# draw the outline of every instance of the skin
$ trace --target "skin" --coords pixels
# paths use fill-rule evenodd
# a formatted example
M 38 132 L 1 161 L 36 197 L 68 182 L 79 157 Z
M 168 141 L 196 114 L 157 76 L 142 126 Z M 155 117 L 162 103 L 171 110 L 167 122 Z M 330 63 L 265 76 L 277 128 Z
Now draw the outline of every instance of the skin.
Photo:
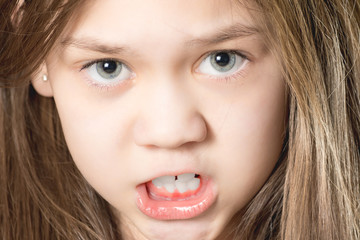
M 244 6 L 230 1 L 202 0 L 193 1 L 175 0 L 170 1 L 160 0 L 102 0 L 86 5 L 75 24 L 70 25 L 46 60 L 43 71 L 48 74 L 49 81 L 34 80 L 33 85 L 41 95 L 54 97 L 59 113 L 68 147 L 79 170 L 99 194 L 110 203 L 119 219 L 121 229 L 126 239 L 186 239 L 191 240 L 223 238 L 219 237 L 232 217 L 248 203 L 260 189 L 269 176 L 279 156 L 282 146 L 285 117 L 285 87 L 276 57 L 266 47 L 260 32 L 218 41 L 204 42 L 197 39 L 208 38 L 231 25 L 257 27 Z M 179 171 L 198 172 L 213 179 L 216 200 L 213 206 L 199 216 L 185 220 L 160 221 L 150 218 L 139 211 L 136 205 L 136 186 L 166 173 Z M 99 84 L 93 80 L 88 68 L 82 69 L 85 64 L 104 57 L 123 61 L 131 71 L 131 77 L 116 85 Z M 248 56 L 249 60 L 228 76 L 215 77 L 206 71 L 200 71 L 203 61 L 211 51 L 236 50 Z M 97 51 L 105 47 L 93 49 L 95 41 L 107 47 L 118 47 L 106 52 Z

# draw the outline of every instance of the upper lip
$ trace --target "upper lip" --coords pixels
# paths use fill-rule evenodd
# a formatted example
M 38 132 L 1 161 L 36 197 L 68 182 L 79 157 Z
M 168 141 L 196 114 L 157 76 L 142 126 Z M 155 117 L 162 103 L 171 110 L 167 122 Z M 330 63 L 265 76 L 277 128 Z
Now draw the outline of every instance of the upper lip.
M 180 175 L 186 173 L 195 173 L 201 176 L 209 176 L 209 175 L 204 168 L 204 164 L 208 163 L 204 157 L 199 157 L 196 153 L 192 153 L 187 151 L 176 152 L 162 151 L 158 151 L 150 155 L 144 155 L 138 160 L 144 164 L 140 172 L 141 176 L 137 175 L 136 180 L 137 178 L 136 185 L 140 185 L 162 176 L 175 176 Z

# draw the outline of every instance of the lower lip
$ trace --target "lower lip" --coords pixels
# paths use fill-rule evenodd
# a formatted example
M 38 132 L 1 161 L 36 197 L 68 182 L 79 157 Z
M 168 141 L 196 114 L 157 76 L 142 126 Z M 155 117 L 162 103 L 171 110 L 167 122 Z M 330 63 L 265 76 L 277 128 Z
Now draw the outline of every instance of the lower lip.
M 211 180 L 202 178 L 201 188 L 197 193 L 197 194 L 188 199 L 182 200 L 155 200 L 149 197 L 149 194 L 146 188 L 146 184 L 144 183 L 136 187 L 137 193 L 137 197 L 136 202 L 139 209 L 146 215 L 152 218 L 160 220 L 173 220 L 188 219 L 193 218 L 201 214 L 207 210 L 215 201 L 215 196 L 213 188 L 213 184 Z

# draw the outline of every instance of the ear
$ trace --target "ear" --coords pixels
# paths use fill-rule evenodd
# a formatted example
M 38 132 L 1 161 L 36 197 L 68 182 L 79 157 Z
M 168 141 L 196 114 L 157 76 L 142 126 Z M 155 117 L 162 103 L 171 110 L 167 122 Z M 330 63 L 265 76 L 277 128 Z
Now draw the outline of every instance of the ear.
M 51 84 L 49 80 L 48 74 L 47 71 L 46 63 L 44 62 L 39 68 L 39 69 L 32 77 L 32 78 L 31 82 L 33 86 L 37 93 L 45 97 L 51 97 L 53 96 L 53 92 Z

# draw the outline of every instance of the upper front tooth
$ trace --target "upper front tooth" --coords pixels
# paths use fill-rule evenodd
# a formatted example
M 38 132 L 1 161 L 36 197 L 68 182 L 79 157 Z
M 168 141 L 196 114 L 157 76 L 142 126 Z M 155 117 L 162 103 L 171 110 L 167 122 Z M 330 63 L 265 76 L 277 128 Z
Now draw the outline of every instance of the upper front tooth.
M 160 179 L 156 178 L 157 179 L 152 180 L 152 182 L 155 186 L 159 188 L 163 186 L 163 184 Z
M 166 184 L 174 184 L 175 182 L 175 176 L 161 176 L 163 177 L 159 177 L 153 180 L 152 181 L 153 184 L 157 187 L 161 187 L 165 185 Z
M 174 193 L 176 187 L 174 183 L 168 183 L 164 184 L 165 189 L 169 192 L 172 193 Z
M 181 182 L 186 182 L 193 179 L 195 176 L 195 174 L 193 173 L 184 173 L 186 174 L 182 174 L 177 176 L 177 180 Z
M 187 187 L 191 190 L 195 190 L 199 187 L 200 183 L 200 179 L 199 178 L 195 178 L 193 179 L 187 183 Z
M 165 183 L 169 183 L 175 181 L 175 176 L 164 176 L 157 178 L 161 180 L 161 182 Z
M 179 181 L 175 181 L 175 185 L 177 189 L 180 193 L 184 193 L 184 192 L 188 191 L 188 188 L 186 183 Z

